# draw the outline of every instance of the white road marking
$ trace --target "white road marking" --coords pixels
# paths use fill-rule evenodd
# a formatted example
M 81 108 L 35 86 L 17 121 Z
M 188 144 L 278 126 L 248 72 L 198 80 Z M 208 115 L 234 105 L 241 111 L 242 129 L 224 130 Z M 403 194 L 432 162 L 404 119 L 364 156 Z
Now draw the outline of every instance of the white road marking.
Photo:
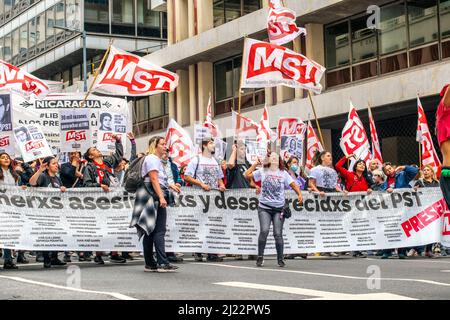
M 64 290 L 78 292 L 83 293 L 87 293 L 105 295 L 113 297 L 119 300 L 138 300 L 138 299 L 124 295 L 119 293 L 111 292 L 95 291 L 75 288 L 57 285 L 43 282 L 40 282 L 19 277 L 0 276 L 0 279 L 6 279 L 14 281 L 26 283 L 45 287 L 49 287 L 51 288 Z
M 350 294 L 315 290 L 293 287 L 277 286 L 243 282 L 221 282 L 213 284 L 219 285 L 251 289 L 274 291 L 283 293 L 308 296 L 316 297 L 311 299 L 304 299 L 307 300 L 418 300 L 413 298 L 389 293 L 354 294 Z
M 244 267 L 231 265 L 217 264 L 210 263 L 206 264 L 202 263 L 194 263 L 196 264 L 206 266 L 215 266 L 228 268 L 232 268 L 252 270 L 274 272 L 278 272 L 293 273 L 309 275 L 318 276 L 340 278 L 349 279 L 362 280 L 367 281 L 369 277 L 364 277 L 350 276 L 334 274 L 321 273 L 301 271 L 296 270 L 276 269 L 263 268 L 251 267 Z M 416 282 L 447 287 L 450 287 L 450 283 L 446 283 L 429 280 L 419 279 L 395 278 L 376 278 L 370 277 L 371 280 L 390 281 Z
M 409 259 L 397 259 L 393 258 L 395 259 L 387 259 L 390 260 L 395 260 L 401 262 L 413 262 L 415 263 L 419 262 L 426 263 L 439 263 L 450 264 L 450 261 L 436 261 L 436 259 L 431 259 L 427 260 L 421 259 L 413 259 L 415 258 Z M 368 258 L 365 260 L 374 261 L 385 261 L 387 260 L 376 259 L 372 258 Z
M 441 270 L 441 272 L 448 273 L 450 273 L 450 270 Z

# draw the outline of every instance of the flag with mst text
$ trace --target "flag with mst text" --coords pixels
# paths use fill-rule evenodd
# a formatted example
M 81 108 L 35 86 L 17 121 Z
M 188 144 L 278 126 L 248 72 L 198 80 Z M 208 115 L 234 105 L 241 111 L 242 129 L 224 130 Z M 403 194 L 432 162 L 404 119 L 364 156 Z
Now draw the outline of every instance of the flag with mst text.
M 441 163 L 437 155 L 432 139 L 427 120 L 424 110 L 422 106 L 419 98 L 417 98 L 418 110 L 418 121 L 417 134 L 416 138 L 417 142 L 421 143 L 422 152 L 422 156 L 421 160 L 422 162 L 422 166 L 430 165 L 434 170 L 434 172 L 437 172 L 439 166 L 441 166 Z
M 26 97 L 33 95 L 39 98 L 43 98 L 48 94 L 49 90 L 48 85 L 38 78 L 32 75 L 17 67 L 0 60 L 0 91 L 12 91 Z
M 97 79 L 93 88 L 93 91 L 105 94 L 117 96 L 148 96 L 166 92 L 173 92 L 178 85 L 179 78 L 177 74 L 169 71 L 153 64 L 146 59 L 114 47 L 112 45 L 106 64 L 102 72 Z
M 316 93 L 320 93 L 322 89 L 320 81 L 326 69 L 317 63 L 300 54 L 281 46 L 246 38 L 244 46 L 243 62 L 242 81 L 241 88 L 251 88 L 272 87 L 282 85 L 294 88 L 301 88 L 310 90 Z
M 180 167 L 184 165 L 187 165 L 194 154 L 195 150 L 192 140 L 188 132 L 184 129 L 173 119 L 171 119 L 168 126 L 165 139 L 166 141 L 166 145 L 169 150 L 169 155 L 172 159 L 174 163 Z
M 342 135 L 340 143 L 341 148 L 346 156 L 353 154 L 355 155 L 356 159 L 362 159 L 366 161 L 370 160 L 371 156 L 370 147 L 369 141 L 364 127 L 357 113 L 355 106 L 350 101 L 350 110 L 347 122 L 342 132 Z
M 302 34 L 306 35 L 306 29 L 300 28 L 296 25 L 296 14 L 294 11 L 284 7 L 279 4 L 275 4 L 271 3 L 269 10 L 268 21 L 268 28 L 269 42 L 278 45 L 283 45 L 292 41 L 300 35 Z

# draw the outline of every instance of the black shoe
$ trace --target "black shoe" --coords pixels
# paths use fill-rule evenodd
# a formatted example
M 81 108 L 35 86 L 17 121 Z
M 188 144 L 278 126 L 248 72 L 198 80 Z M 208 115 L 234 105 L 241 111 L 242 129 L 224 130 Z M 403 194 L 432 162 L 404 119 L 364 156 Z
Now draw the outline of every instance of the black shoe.
M 45 260 L 43 265 L 45 269 L 46 267 L 46 269 L 51 268 L 52 265 L 50 260 L 46 261 Z
M 203 262 L 203 259 L 202 254 L 196 253 L 195 255 L 194 253 L 194 258 L 196 262 Z
M 285 267 L 285 262 L 282 260 L 278 260 L 278 266 L 281 267 Z
M 126 254 L 122 254 L 122 258 L 126 259 L 127 260 L 133 261 L 135 259 L 128 253 L 124 253 Z
M 126 263 L 126 259 L 117 255 L 114 255 L 110 257 L 110 262 L 113 263 Z
M 285 255 L 284 258 L 285 259 L 291 260 L 295 259 L 296 256 L 293 254 L 287 254 L 289 255 Z
M 299 256 L 303 259 L 307 259 L 308 255 L 306 254 L 300 254 Z
M 169 262 L 174 263 L 182 263 L 184 261 L 182 257 L 172 256 L 168 256 L 167 258 Z
M 18 269 L 18 268 L 14 262 L 12 261 L 5 261 L 3 267 L 3 269 L 8 270 L 14 270 Z
M 101 256 L 95 256 L 94 261 L 95 263 L 99 265 L 103 265 L 105 264 Z
M 210 262 L 222 262 L 223 260 L 224 259 L 216 255 L 208 255 L 207 257 L 207 261 Z
M 67 263 L 62 261 L 58 259 L 52 259 L 51 261 L 51 265 L 58 266 L 62 266 L 67 264 Z
M 29 261 L 23 254 L 19 254 L 17 258 L 17 263 L 20 264 L 28 264 L 29 262 Z
M 178 268 L 179 267 L 169 264 L 164 264 L 166 265 L 161 265 L 157 267 L 157 272 L 160 273 L 175 272 Z
M 85 257 L 83 256 L 79 256 L 78 259 L 79 262 L 83 262 L 86 261 Z
M 147 264 L 144 268 L 144 272 L 158 272 L 158 269 L 156 265 L 148 266 Z
M 71 256 L 69 255 L 64 255 L 63 260 L 63 261 L 67 263 L 71 263 L 72 261 L 71 260 Z
M 262 256 L 258 256 L 256 262 L 256 266 L 258 267 L 262 267 L 264 264 L 264 260 Z
M 44 259 L 43 255 L 41 254 L 37 254 L 36 257 L 36 262 L 45 262 Z

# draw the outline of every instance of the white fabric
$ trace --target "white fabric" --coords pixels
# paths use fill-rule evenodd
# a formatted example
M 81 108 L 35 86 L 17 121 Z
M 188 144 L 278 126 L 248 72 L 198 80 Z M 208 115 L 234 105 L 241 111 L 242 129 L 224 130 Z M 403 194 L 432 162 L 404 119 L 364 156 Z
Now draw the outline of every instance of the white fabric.
M 199 155 L 198 157 L 194 157 L 190 162 L 186 170 L 185 175 L 196 179 L 212 188 L 219 188 L 218 179 L 223 179 L 224 175 L 219 165 L 215 159 L 206 157 Z M 198 168 L 195 176 L 195 171 L 197 167 L 198 162 Z
M 274 208 L 283 208 L 285 201 L 285 191 L 294 180 L 292 178 L 288 173 L 289 172 L 279 170 L 273 171 L 266 168 L 262 168 L 257 170 L 253 173 L 253 177 L 256 182 L 261 181 L 261 193 L 259 197 L 259 201 L 262 206 L 268 206 Z
M 165 188 L 168 188 L 168 180 L 167 175 L 163 166 L 160 158 L 153 154 L 147 156 L 142 165 L 142 172 L 141 170 L 142 177 L 145 177 L 144 181 L 148 182 L 151 180 L 148 176 L 148 174 L 152 171 L 157 171 L 158 173 L 158 180 L 161 186 Z
M 315 167 L 311 170 L 308 177 L 316 180 L 316 186 L 318 187 L 330 189 L 335 189 L 337 184 L 338 176 L 336 171 L 332 168 L 320 165 Z

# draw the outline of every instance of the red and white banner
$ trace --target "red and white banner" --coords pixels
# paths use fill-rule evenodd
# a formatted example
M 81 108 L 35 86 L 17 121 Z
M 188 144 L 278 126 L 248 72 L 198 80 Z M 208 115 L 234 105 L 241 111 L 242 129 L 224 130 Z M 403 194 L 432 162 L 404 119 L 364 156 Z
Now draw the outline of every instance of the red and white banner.
M 372 159 L 376 159 L 380 164 L 383 164 L 383 162 L 381 150 L 377 132 L 374 119 L 370 107 L 369 110 L 369 119 L 371 136 L 372 146 Z
M 106 64 L 103 71 L 99 76 L 93 88 L 93 91 L 116 96 L 148 96 L 166 92 L 173 92 L 178 85 L 179 78 L 177 74 L 155 65 L 143 58 L 112 46 Z
M 66 152 L 79 151 L 83 153 L 87 151 L 92 145 L 92 132 L 90 128 L 90 110 L 86 108 L 79 109 L 64 109 L 60 111 L 60 117 L 59 121 L 61 133 L 60 137 L 61 141 L 60 152 Z
M 425 113 L 420 100 L 418 96 L 417 100 L 418 108 L 418 119 L 417 136 L 416 138 L 417 142 L 421 143 L 422 155 L 422 166 L 430 165 L 434 169 L 434 173 L 438 171 L 438 167 L 442 165 L 438 157 L 433 143 Z
M 356 159 L 361 159 L 367 161 L 371 159 L 370 144 L 366 132 L 362 123 L 352 102 L 350 102 L 350 110 L 347 122 L 342 132 L 342 135 L 340 143 L 341 148 L 346 156 L 353 154 L 355 155 Z
M 235 137 L 240 138 L 247 137 L 252 138 L 256 138 L 258 135 L 258 130 L 259 126 L 257 123 L 250 119 L 234 111 L 232 111 L 232 128 Z
M 208 128 L 208 129 L 210 133 L 213 138 L 221 138 L 221 133 L 217 125 L 212 119 L 212 111 L 211 96 L 210 94 L 209 98 L 206 115 L 206 119 L 203 125 L 204 127 Z
M 282 7 L 282 5 L 281 0 L 269 0 L 269 8 L 273 9 L 277 9 Z
M 172 159 L 174 163 L 180 167 L 188 164 L 192 157 L 195 156 L 195 149 L 191 138 L 188 132 L 184 129 L 173 119 L 171 119 L 168 126 L 165 139 L 167 147 L 169 150 L 169 155 Z
M 264 109 L 258 128 L 258 130 L 257 141 L 261 143 L 266 143 L 266 144 L 270 141 L 272 141 L 275 136 L 270 126 L 269 115 L 267 106 L 265 106 Z
M 307 131 L 307 150 L 305 167 L 309 169 L 312 169 L 315 165 L 313 162 L 314 155 L 315 155 L 317 151 L 321 152 L 325 150 L 324 149 L 313 127 L 312 126 L 310 121 L 308 122 Z
M 36 77 L 19 68 L 8 63 L 0 59 L 0 91 L 12 91 L 21 95 L 25 97 L 33 96 L 33 95 L 39 98 L 45 97 L 49 93 L 49 88 L 43 81 Z
M 281 139 L 281 136 L 299 135 L 303 135 L 305 132 L 307 127 L 305 123 L 299 118 L 279 118 L 277 130 L 277 135 L 278 139 Z
M 23 158 L 24 162 L 30 162 L 40 158 L 44 158 L 53 155 L 48 143 L 39 125 L 26 125 L 14 129 L 14 136 L 19 149 Z
M 269 42 L 278 45 L 283 45 L 292 41 L 300 35 L 306 35 L 306 29 L 298 27 L 296 23 L 296 14 L 293 10 L 277 5 L 273 5 L 269 8 L 268 23 L 268 28 Z
M 273 87 L 280 85 L 287 86 L 293 88 L 301 88 L 309 90 L 319 94 L 322 89 L 320 82 L 323 75 L 326 69 L 317 63 L 300 54 L 281 46 L 246 38 L 245 41 L 243 59 L 243 76 L 241 88 L 250 88 Z

